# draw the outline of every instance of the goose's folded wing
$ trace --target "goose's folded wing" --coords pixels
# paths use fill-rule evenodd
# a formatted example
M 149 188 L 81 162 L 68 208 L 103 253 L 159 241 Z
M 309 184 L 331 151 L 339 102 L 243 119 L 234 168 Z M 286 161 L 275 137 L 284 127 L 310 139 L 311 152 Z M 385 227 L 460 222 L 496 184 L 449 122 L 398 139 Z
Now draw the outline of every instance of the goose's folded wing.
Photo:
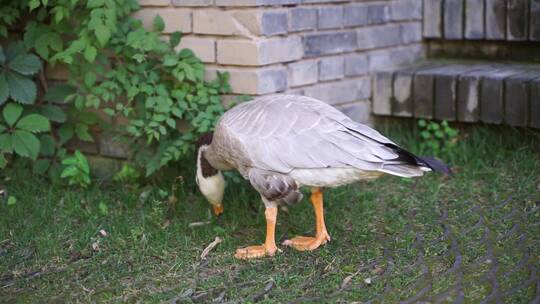
M 292 99 L 282 98 L 273 102 L 258 101 L 241 105 L 228 115 L 222 123 L 230 134 L 236 138 L 253 167 L 280 172 L 289 172 L 296 168 L 354 167 L 365 170 L 379 170 L 387 163 L 398 158 L 398 154 L 387 145 L 393 143 L 376 131 L 366 126 L 354 122 L 337 110 L 319 101 L 305 97 L 291 96 Z

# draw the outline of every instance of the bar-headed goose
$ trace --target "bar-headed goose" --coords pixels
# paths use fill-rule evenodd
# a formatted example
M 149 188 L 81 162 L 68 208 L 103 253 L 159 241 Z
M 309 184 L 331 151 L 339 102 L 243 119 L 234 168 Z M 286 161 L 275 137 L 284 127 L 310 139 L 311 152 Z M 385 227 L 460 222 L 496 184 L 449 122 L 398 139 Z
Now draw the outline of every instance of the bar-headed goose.
M 353 121 L 336 109 L 321 101 L 308 97 L 289 95 L 275 95 L 256 99 L 234 106 L 222 116 L 213 133 L 202 137 L 199 141 L 197 164 L 197 180 L 200 190 L 212 205 L 216 214 L 223 212 L 222 201 L 225 184 L 220 170 L 238 170 L 260 194 L 266 208 L 265 214 L 267 223 L 265 244 L 237 249 L 235 257 L 242 259 L 272 256 L 278 250 L 274 236 L 278 204 L 298 202 L 302 197 L 299 188 L 303 186 L 311 187 L 311 202 L 315 210 L 316 220 L 316 237 L 298 237 L 285 241 L 283 245 L 291 246 L 299 250 L 313 250 L 330 240 L 324 221 L 322 188 L 339 186 L 365 179 L 373 179 L 385 173 L 405 177 L 422 176 L 424 172 L 433 170 L 451 174 L 449 167 L 436 159 L 416 156 L 400 147 L 370 127 Z

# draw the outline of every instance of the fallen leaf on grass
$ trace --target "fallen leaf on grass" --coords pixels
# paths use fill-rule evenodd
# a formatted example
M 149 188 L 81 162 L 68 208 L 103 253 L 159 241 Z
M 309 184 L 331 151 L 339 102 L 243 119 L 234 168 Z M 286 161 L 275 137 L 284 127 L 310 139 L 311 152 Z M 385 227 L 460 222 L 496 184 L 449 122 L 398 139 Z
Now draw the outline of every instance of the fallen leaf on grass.
M 99 231 L 99 232 L 101 236 L 106 237 L 108 235 L 106 231 L 102 229 Z
M 99 242 L 96 242 L 92 243 L 92 248 L 94 251 L 98 251 L 100 250 L 99 246 Z
M 161 225 L 161 229 L 166 229 L 169 225 L 170 227 L 171 221 L 168 219 L 166 219 Z
M 215 237 L 215 240 L 208 245 L 203 251 L 200 257 L 202 258 L 200 259 L 205 259 L 205 258 L 209 253 L 212 250 L 220 243 L 222 242 L 222 239 L 219 237 Z
M 341 287 L 339 288 L 343 289 L 349 285 L 352 279 L 356 274 L 357 273 L 350 275 L 346 277 L 345 278 L 342 282 Z

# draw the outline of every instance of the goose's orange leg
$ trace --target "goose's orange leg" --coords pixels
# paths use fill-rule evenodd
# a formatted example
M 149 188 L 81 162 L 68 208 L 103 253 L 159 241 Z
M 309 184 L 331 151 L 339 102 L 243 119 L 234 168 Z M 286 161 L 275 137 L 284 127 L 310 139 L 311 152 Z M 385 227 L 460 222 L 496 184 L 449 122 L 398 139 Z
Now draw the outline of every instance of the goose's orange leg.
M 309 250 L 313 250 L 331 240 L 326 228 L 324 220 L 323 203 L 323 194 L 320 188 L 312 188 L 311 201 L 314 208 L 316 221 L 316 233 L 315 237 L 311 237 L 299 236 L 292 239 L 284 241 L 283 245 L 294 247 L 296 249 L 302 251 Z
M 269 207 L 265 209 L 266 224 L 267 222 L 266 233 L 266 239 L 264 245 L 253 246 L 237 249 L 236 252 L 235 257 L 239 259 L 245 259 L 258 258 L 268 256 L 273 256 L 278 249 L 275 243 L 275 228 L 277 216 L 277 207 Z

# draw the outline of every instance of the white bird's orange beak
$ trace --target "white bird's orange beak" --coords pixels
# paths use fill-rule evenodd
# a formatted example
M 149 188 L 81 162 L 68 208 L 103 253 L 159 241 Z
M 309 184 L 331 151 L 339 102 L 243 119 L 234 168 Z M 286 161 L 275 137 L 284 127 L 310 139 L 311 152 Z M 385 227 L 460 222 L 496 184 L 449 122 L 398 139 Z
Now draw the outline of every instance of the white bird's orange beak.
M 212 205 L 214 214 L 217 216 L 221 215 L 223 212 L 224 211 L 223 204 L 219 203 L 221 204 L 217 204 L 213 205 L 215 204 Z

